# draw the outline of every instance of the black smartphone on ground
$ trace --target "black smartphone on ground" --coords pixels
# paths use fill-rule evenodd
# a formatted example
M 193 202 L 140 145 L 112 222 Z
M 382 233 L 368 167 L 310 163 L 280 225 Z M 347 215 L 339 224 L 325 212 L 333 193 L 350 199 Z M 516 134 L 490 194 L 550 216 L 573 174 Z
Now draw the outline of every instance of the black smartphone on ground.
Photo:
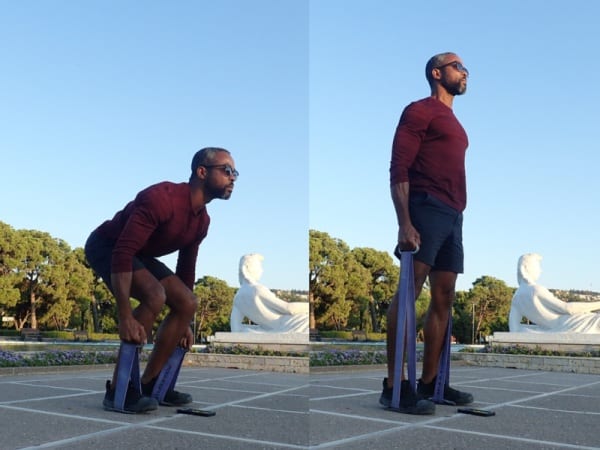
M 193 408 L 183 408 L 177 410 L 177 413 L 184 414 L 200 416 L 206 417 L 210 417 L 216 415 L 216 412 L 214 411 L 197 409 Z
M 475 415 L 485 417 L 495 416 L 495 412 L 490 410 L 485 410 L 473 408 L 460 408 L 457 410 L 459 413 Z

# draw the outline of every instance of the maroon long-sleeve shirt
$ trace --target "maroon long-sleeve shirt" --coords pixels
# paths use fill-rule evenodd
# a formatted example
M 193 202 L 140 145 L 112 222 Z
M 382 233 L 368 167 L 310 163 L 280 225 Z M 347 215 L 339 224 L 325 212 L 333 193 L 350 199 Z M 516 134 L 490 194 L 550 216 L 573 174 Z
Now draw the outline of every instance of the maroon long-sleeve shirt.
M 130 272 L 132 268 L 132 259 L 136 255 L 159 257 L 179 250 L 176 273 L 185 284 L 192 290 L 195 279 L 195 268 L 199 244 L 207 234 L 210 219 L 205 207 L 197 215 L 192 211 L 190 187 L 188 183 L 180 183 L 162 182 L 139 192 L 135 199 L 129 203 L 111 219 L 100 225 L 97 230 L 103 236 L 116 242 L 112 256 L 111 269 L 113 273 Z
M 427 98 L 411 103 L 404 109 L 395 133 L 390 168 L 390 184 L 394 185 L 401 182 L 409 182 L 410 191 L 427 192 L 460 212 L 465 209 L 467 200 L 466 191 L 465 155 L 468 144 L 467 134 L 450 108 L 440 101 L 432 97 Z

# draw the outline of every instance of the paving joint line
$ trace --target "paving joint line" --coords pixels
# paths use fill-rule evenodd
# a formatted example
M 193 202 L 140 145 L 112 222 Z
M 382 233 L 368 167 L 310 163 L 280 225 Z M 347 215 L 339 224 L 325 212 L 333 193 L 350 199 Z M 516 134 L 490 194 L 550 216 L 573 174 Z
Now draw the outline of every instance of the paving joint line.
M 266 393 L 252 397 L 232 401 L 219 404 L 213 405 L 211 409 L 219 409 L 228 406 L 232 406 L 247 402 L 269 397 L 278 395 L 303 388 L 306 386 L 299 386 L 297 387 L 293 387 L 286 389 L 270 393 Z
M 384 435 L 401 430 L 420 427 L 437 428 L 442 430 L 460 433 L 468 433 L 486 435 L 486 434 L 435 426 L 434 424 L 443 421 L 462 417 L 457 413 L 453 414 L 455 415 L 435 418 L 424 422 L 404 424 L 400 426 L 384 430 L 379 430 L 375 432 L 358 435 L 351 437 L 323 443 L 309 447 L 312 449 L 319 449 L 346 444 Z M 572 386 L 556 391 L 549 393 L 543 393 L 525 398 L 496 404 L 491 404 L 488 409 L 496 409 L 505 406 L 521 406 L 520 403 L 563 393 L 578 389 L 592 386 L 600 384 L 600 380 L 594 382 L 576 386 Z M 566 448 L 589 449 L 597 449 L 597 447 L 575 446 L 571 444 L 547 442 L 550 444 L 560 445 Z M 362 416 L 344 415 L 347 417 L 359 420 L 370 420 L 381 421 L 381 423 L 390 423 L 383 419 L 373 419 Z M 503 435 L 498 437 L 508 439 L 513 439 L 525 442 L 540 442 L 514 436 L 507 436 Z M 313 411 L 336 416 L 342 415 L 340 413 L 310 409 Z M 496 380 L 499 378 L 495 378 L 488 381 Z
M 549 441 L 534 439 L 510 435 L 503 435 L 479 432 L 471 430 L 466 430 L 450 428 L 438 426 L 433 426 L 427 425 L 426 428 L 449 432 L 459 433 L 480 436 L 488 438 L 495 438 L 505 440 L 523 442 L 533 444 L 543 444 L 551 446 L 551 448 L 555 448 L 559 447 L 586 450 L 598 450 L 598 447 L 593 447 L 567 443 L 563 442 Z

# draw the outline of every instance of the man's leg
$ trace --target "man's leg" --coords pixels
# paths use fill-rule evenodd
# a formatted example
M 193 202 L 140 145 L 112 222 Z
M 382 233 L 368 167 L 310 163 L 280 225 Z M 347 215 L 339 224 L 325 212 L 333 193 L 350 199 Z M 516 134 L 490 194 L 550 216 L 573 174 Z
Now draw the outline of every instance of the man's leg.
M 439 360 L 444 343 L 445 334 L 451 310 L 455 295 L 455 285 L 457 277 L 457 273 L 442 271 L 432 271 L 429 275 L 431 294 L 431 299 L 424 326 L 424 353 L 422 379 L 424 383 L 430 383 L 437 375 Z
M 148 338 L 150 338 L 155 320 L 165 304 L 166 296 L 165 290 L 159 281 L 146 269 L 141 269 L 133 271 L 132 278 L 131 296 L 139 300 L 140 304 L 134 309 L 133 314 L 136 320 L 144 326 Z M 115 367 L 115 372 L 113 373 L 112 386 L 114 388 L 116 381 L 116 375 L 118 367 Z
M 393 296 L 393 300 L 388 309 L 387 314 L 387 327 L 386 331 L 387 339 L 387 350 L 388 372 L 387 383 L 389 388 L 392 388 L 395 365 L 397 320 L 398 308 L 398 296 L 397 294 Z M 430 271 L 430 266 L 414 259 L 415 295 L 415 301 L 420 294 L 423 285 Z M 402 379 L 405 380 L 404 366 L 402 369 Z
M 396 294 L 388 312 L 387 335 L 388 371 L 389 375 L 383 382 L 383 389 L 379 401 L 381 405 L 387 408 L 392 408 L 394 394 L 393 389 L 395 362 L 396 353 L 399 349 L 396 348 L 397 317 L 399 299 Z M 428 400 L 419 397 L 409 381 L 405 380 L 404 365 L 403 360 L 401 371 L 401 385 L 399 386 L 400 398 L 400 403 L 397 407 L 393 405 L 394 410 L 404 413 L 421 415 L 434 414 L 435 410 L 435 404 Z M 414 260 L 415 286 L 415 298 L 418 297 L 425 279 L 429 270 L 429 266 Z
M 432 271 L 429 276 L 431 288 L 431 300 L 425 322 L 424 331 L 425 346 L 422 377 L 419 381 L 417 390 L 419 394 L 427 398 L 435 396 L 435 385 L 434 380 L 438 373 L 440 358 L 445 342 L 447 328 L 455 295 L 455 285 L 457 274 L 453 272 L 443 271 Z M 473 396 L 469 393 L 459 391 L 449 386 L 449 380 L 447 380 L 443 391 L 443 398 L 445 402 L 450 402 L 457 405 L 465 405 L 473 402 Z
M 154 342 L 154 347 L 141 380 L 143 384 L 147 384 L 156 378 L 175 349 L 177 345 L 186 334 L 193 319 L 197 308 L 197 299 L 191 291 L 178 277 L 173 275 L 162 279 L 160 283 L 166 295 L 166 304 L 171 309 L 159 327 Z

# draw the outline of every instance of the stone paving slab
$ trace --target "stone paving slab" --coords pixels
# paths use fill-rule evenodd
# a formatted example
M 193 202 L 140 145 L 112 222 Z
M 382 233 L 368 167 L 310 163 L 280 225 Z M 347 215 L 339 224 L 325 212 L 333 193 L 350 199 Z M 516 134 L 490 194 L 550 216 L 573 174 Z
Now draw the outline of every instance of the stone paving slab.
M 213 368 L 183 367 L 177 389 L 191 393 L 195 399 L 194 406 L 216 410 L 217 416 L 208 418 L 178 415 L 173 408 L 160 407 L 158 411 L 142 415 L 128 415 L 105 411 L 101 407 L 105 381 L 110 375 L 110 368 L 0 376 L 0 449 L 96 449 L 101 450 L 136 449 L 382 449 L 600 449 L 600 377 L 592 375 L 472 366 L 454 364 L 451 373 L 452 386 L 474 393 L 476 400 L 473 406 L 495 411 L 497 416 L 485 418 L 458 414 L 455 407 L 438 405 L 434 416 L 410 416 L 385 410 L 377 404 L 384 372 L 381 368 L 364 371 L 348 369 L 328 372 L 314 371 L 309 375 Z
M 472 406 L 495 411 L 494 417 L 476 417 L 457 413 L 457 407 L 437 405 L 435 416 L 413 416 L 387 411 L 377 405 L 384 373 L 380 371 L 311 372 L 311 421 L 310 448 L 377 449 L 588 449 L 600 449 L 600 377 L 590 375 L 498 368 L 474 367 L 457 364 L 452 366 L 451 383 L 456 388 L 473 393 L 476 401 Z M 324 395 L 327 386 L 343 386 L 345 390 L 331 389 L 329 395 Z M 361 391 L 352 393 L 349 389 L 353 386 Z
M 200 369 L 183 367 L 181 372 L 177 389 L 191 393 L 196 400 L 191 406 L 215 410 L 218 414 L 213 417 L 196 417 L 176 414 L 176 408 L 160 407 L 158 411 L 140 415 L 123 414 L 102 410 L 105 380 L 111 376 L 111 371 L 104 369 L 75 372 L 0 376 L 0 446 L 1 450 L 43 448 L 54 449 L 259 449 L 303 449 L 308 447 L 308 397 L 297 393 L 299 389 L 308 385 L 308 376 L 304 375 L 218 369 Z

